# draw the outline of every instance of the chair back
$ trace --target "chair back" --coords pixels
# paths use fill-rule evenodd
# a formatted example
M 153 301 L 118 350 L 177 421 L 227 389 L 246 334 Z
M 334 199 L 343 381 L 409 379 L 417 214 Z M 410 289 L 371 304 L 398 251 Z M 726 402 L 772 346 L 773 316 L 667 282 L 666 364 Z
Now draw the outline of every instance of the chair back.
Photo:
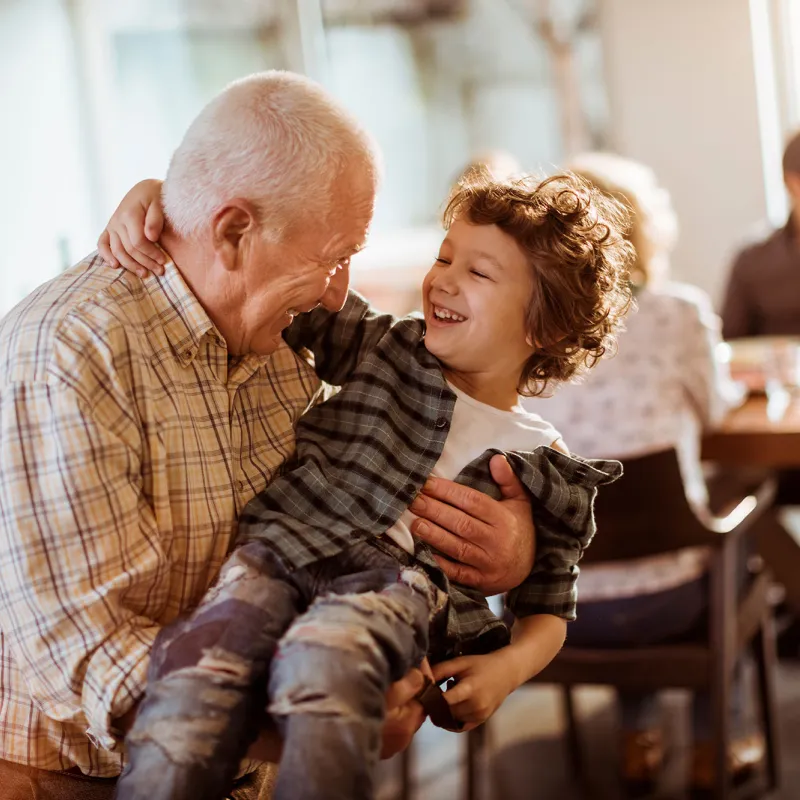
M 599 489 L 595 507 L 597 532 L 591 544 L 584 553 L 582 563 L 605 562 L 643 557 L 676 550 L 684 547 L 713 544 L 721 538 L 707 529 L 696 516 L 687 500 L 676 450 L 671 449 L 639 457 L 623 459 L 624 474 L 617 482 Z

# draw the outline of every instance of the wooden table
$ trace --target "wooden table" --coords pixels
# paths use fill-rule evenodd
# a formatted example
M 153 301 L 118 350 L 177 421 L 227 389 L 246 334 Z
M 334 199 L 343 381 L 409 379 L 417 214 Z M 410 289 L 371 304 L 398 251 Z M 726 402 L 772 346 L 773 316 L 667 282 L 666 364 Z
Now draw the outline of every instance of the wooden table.
M 729 413 L 718 430 L 703 439 L 702 459 L 723 463 L 778 468 L 800 468 L 800 398 L 791 402 L 779 418 L 770 419 L 768 415 L 768 403 L 766 397 L 757 396 L 751 398 L 741 407 Z
M 704 438 L 702 446 L 702 459 L 730 465 L 775 468 L 800 468 L 800 398 L 793 400 L 786 408 L 784 414 L 770 416 L 766 397 L 751 397 L 742 407 L 731 412 L 718 430 Z M 787 603 L 800 618 L 800 543 L 793 534 L 781 525 L 776 514 L 768 513 L 758 531 L 758 549 L 778 580 L 785 586 Z

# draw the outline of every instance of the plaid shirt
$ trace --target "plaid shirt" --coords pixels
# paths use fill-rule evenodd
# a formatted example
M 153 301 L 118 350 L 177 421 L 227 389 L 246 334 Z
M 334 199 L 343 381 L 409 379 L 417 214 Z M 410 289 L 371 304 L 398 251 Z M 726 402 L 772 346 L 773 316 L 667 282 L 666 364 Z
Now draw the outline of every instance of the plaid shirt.
M 0 758 L 54 771 L 76 766 L 97 778 L 119 775 L 125 757 L 110 727 L 143 693 L 151 645 L 160 627 L 197 603 L 216 576 L 231 546 L 239 510 L 274 477 L 294 448 L 294 427 L 320 385 L 311 368 L 285 346 L 268 358 L 246 357 L 230 371 L 224 341 L 174 268 L 143 281 L 104 267 L 99 257 L 90 258 L 39 289 L 0 322 L 0 752 Z
M 424 322 L 415 316 L 400 319 L 373 311 L 363 299 L 351 292 L 343 311 L 334 315 L 322 308 L 297 318 L 283 336 L 294 349 L 307 348 L 313 355 L 319 377 L 343 390 L 305 415 L 296 429 L 297 457 L 290 469 L 247 506 L 240 518 L 240 541 L 258 538 L 265 542 L 286 567 L 294 570 L 338 553 L 358 541 L 381 536 L 395 523 L 425 482 L 442 452 L 456 400 L 445 381 L 439 363 L 423 346 Z M 531 575 L 508 595 L 509 606 L 516 615 L 553 614 L 569 620 L 575 619 L 577 563 L 595 531 L 592 506 L 597 486 L 617 479 L 622 466 L 616 461 L 584 461 L 544 447 L 531 452 L 506 453 L 513 469 L 533 496 L 533 510 L 537 531 L 537 555 Z M 418 543 L 414 557 L 450 596 L 446 633 L 447 653 L 493 649 L 503 642 L 503 630 L 479 592 L 448 582 L 426 545 Z M 500 491 L 490 476 L 489 460 L 498 450 L 490 450 L 463 468 L 456 480 L 498 498 Z M 408 562 L 408 553 L 382 539 L 380 546 Z M 493 641 L 477 643 L 484 635 Z

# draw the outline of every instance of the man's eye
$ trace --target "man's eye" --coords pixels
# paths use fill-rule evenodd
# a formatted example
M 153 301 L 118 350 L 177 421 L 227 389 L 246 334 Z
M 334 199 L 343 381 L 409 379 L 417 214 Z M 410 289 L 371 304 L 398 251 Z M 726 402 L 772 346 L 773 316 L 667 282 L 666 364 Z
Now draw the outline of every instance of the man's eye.
M 329 277 L 333 277 L 338 271 L 347 268 L 350 264 L 351 258 L 352 257 L 348 256 L 326 266 L 327 272 Z
M 490 277 L 489 276 L 477 270 L 471 268 L 470 272 L 478 277 L 487 279 Z
M 437 257 L 434 262 L 438 263 L 448 265 L 451 263 L 450 261 L 445 259 L 441 257 Z

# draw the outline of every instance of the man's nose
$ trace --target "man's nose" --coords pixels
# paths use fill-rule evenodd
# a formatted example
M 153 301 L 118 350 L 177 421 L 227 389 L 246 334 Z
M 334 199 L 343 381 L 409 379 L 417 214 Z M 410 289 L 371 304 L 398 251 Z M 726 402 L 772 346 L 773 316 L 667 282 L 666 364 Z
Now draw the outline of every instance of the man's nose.
M 334 312 L 338 312 L 343 307 L 348 293 L 350 274 L 349 275 L 349 265 L 341 268 L 331 278 L 327 289 L 321 299 L 321 305 L 328 310 Z

